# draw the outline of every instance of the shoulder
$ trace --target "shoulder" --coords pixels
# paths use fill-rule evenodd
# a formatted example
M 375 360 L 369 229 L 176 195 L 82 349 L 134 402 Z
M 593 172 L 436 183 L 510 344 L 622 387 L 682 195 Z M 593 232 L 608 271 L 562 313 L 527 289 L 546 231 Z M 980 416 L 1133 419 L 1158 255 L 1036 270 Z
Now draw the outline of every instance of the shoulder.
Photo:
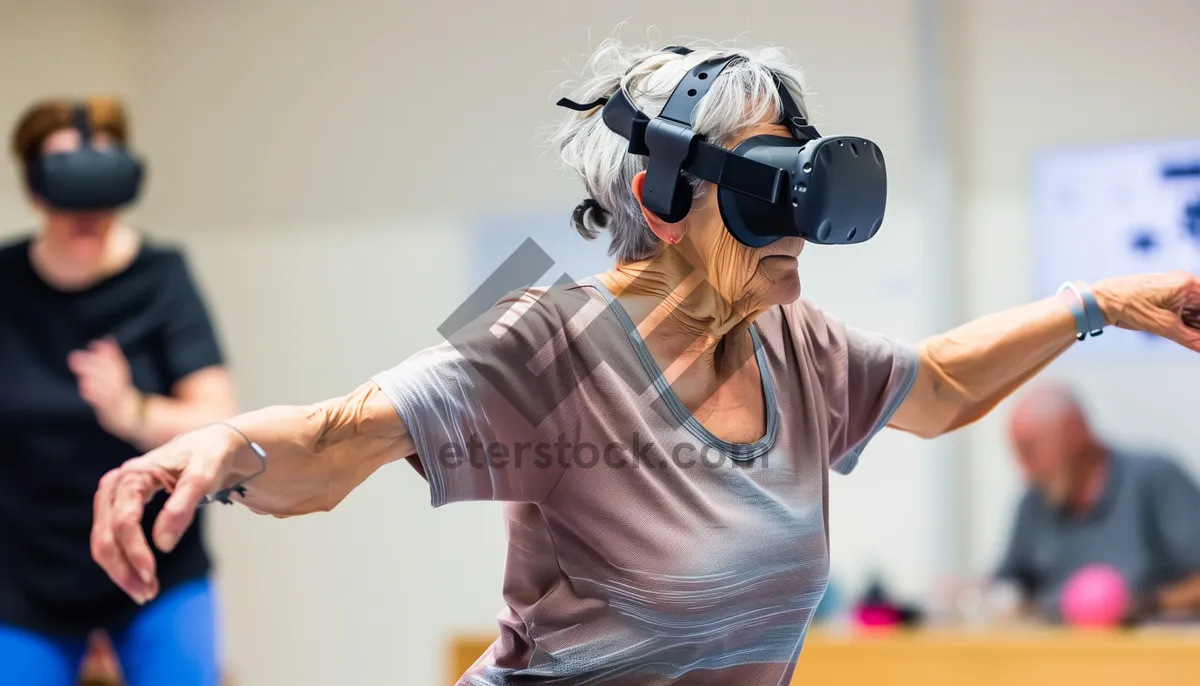
M 612 326 L 592 327 L 597 319 L 611 312 L 602 298 L 587 288 L 575 286 L 555 286 L 550 288 L 532 287 L 513 290 L 499 297 L 475 295 L 480 301 L 465 304 L 439 329 L 444 342 L 421 351 L 406 361 L 409 366 L 447 368 L 470 367 L 476 370 L 504 370 L 519 375 L 534 373 L 527 366 L 553 374 L 574 369 L 580 355 L 590 359 L 605 353 L 597 352 L 613 342 L 613 338 L 590 335 L 598 328 L 609 330 Z
M 569 337 L 580 330 L 587 320 L 586 313 L 607 310 L 598 299 L 589 294 L 589 289 L 577 286 L 555 286 L 551 287 L 528 287 L 507 292 L 488 307 L 489 298 L 476 305 L 481 314 L 473 315 L 468 311 L 459 324 L 448 322 L 449 328 L 440 332 L 451 344 L 484 342 L 492 345 L 499 345 L 504 339 L 529 345 L 543 345 L 566 331 Z
M 144 239 L 140 253 L 130 269 L 136 273 L 138 283 L 150 285 L 165 294 L 189 296 L 195 288 L 187 258 L 184 249 L 177 245 Z
M 804 341 L 807 348 L 813 345 L 824 346 L 844 336 L 844 327 L 839 320 L 827 314 L 811 301 L 801 298 L 792 303 L 774 306 L 763 313 L 756 321 L 756 325 L 769 343 L 785 337 Z
M 138 261 L 148 268 L 167 274 L 186 274 L 188 267 L 184 250 L 176 244 L 166 243 L 144 239 Z
M 1115 452 L 1114 458 L 1121 461 L 1127 471 L 1139 480 L 1157 483 L 1164 483 L 1189 478 L 1183 468 L 1173 459 L 1165 454 L 1150 452 L 1141 453 Z
M 777 349 L 785 357 L 794 357 L 822 372 L 832 373 L 845 367 L 849 362 L 892 363 L 901 351 L 890 337 L 847 325 L 842 319 L 830 314 L 809 300 L 799 299 L 792 303 L 771 308 L 760 317 L 760 331 L 768 349 Z
M 578 383 L 584 363 L 570 356 L 579 353 L 571 343 L 584 327 L 590 303 L 596 303 L 596 309 L 604 311 L 603 301 L 578 287 L 524 288 L 506 293 L 490 306 L 465 304 L 441 332 L 445 341 L 414 353 L 398 365 L 373 377 L 375 382 L 397 405 L 407 408 L 406 412 L 432 412 L 458 416 L 460 408 L 479 406 L 496 412 L 514 410 L 525 418 L 545 418 Z M 590 361 L 600 356 L 600 345 L 579 346 Z M 572 351 L 564 357 L 564 349 Z
M 496 307 L 508 310 L 519 316 L 528 315 L 539 319 L 564 322 L 573 318 L 593 300 L 585 287 L 576 286 L 553 286 L 551 287 L 531 287 L 515 290 L 508 293 L 497 302 Z

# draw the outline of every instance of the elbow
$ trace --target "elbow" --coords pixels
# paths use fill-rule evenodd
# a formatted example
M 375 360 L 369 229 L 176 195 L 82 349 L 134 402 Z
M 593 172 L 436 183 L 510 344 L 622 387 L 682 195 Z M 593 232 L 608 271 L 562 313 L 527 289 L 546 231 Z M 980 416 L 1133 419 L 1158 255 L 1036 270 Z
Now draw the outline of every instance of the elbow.
M 949 425 L 930 425 L 920 427 L 908 432 L 924 440 L 930 440 L 938 438 L 948 433 L 953 430 Z
M 929 440 L 939 438 L 960 428 L 963 424 L 953 412 L 939 411 L 934 410 L 928 413 L 918 425 L 911 428 L 908 432 L 922 439 Z
M 975 403 L 960 383 L 947 373 L 932 346 L 925 344 L 919 349 L 920 365 L 916 381 L 900 412 L 903 416 L 896 426 L 922 439 L 935 439 L 953 431 L 970 422 Z
M 952 433 L 975 422 L 988 412 L 984 410 L 980 410 L 973 404 L 963 400 L 961 405 L 957 406 L 957 410 L 936 422 L 924 434 L 918 434 L 921 438 L 930 439 L 938 438 L 947 434 Z
M 216 421 L 228 420 L 238 412 L 236 390 L 231 376 L 228 370 L 222 367 L 212 367 L 191 373 L 175 384 L 168 397 L 185 417 L 200 425 Z
M 213 421 L 220 421 L 229 419 L 237 415 L 239 411 L 236 394 L 230 382 L 227 387 L 218 392 L 211 394 L 202 400 L 203 411 L 211 416 Z

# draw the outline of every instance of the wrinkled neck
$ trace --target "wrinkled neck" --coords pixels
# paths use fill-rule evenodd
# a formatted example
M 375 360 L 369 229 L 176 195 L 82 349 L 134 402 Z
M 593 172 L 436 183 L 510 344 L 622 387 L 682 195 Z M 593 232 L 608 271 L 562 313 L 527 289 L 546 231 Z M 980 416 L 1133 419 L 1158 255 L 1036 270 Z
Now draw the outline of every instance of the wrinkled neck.
M 638 330 L 669 379 L 677 377 L 686 368 L 708 369 L 719 374 L 726 372 L 726 359 L 737 365 L 745 360 L 746 346 L 753 346 L 748 327 L 760 312 L 742 313 L 710 286 L 705 271 L 697 268 L 676 249 L 668 247 L 651 259 L 622 264 L 598 276 L 612 292 L 637 325 Z

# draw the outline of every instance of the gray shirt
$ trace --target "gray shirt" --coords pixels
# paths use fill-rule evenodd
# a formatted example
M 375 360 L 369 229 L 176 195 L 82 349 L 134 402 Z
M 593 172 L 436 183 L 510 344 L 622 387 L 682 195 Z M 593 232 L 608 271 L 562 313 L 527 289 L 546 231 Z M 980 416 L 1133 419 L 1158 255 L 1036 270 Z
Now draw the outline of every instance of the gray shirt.
M 1062 587 L 1071 574 L 1087 564 L 1105 563 L 1121 571 L 1136 595 L 1146 593 L 1200 571 L 1200 488 L 1178 465 L 1162 456 L 1113 452 L 1103 495 L 1089 514 L 1075 517 L 1049 505 L 1035 490 L 1029 490 L 1020 502 L 1009 547 L 996 577 L 1018 583 L 1043 614 L 1053 619 L 1059 618 L 1058 599 Z
M 597 281 L 591 285 L 514 293 L 481 319 L 374 379 L 394 403 L 413 437 L 433 505 L 480 500 L 504 501 L 508 547 L 498 639 L 458 683 L 467 686 L 527 683 L 690 686 L 790 684 L 797 655 L 828 578 L 828 472 L 850 472 L 867 442 L 885 425 L 911 388 L 919 365 L 915 349 L 847 326 L 805 301 L 772 308 L 755 320 L 752 331 L 767 413 L 760 440 L 734 444 L 712 434 L 692 416 L 663 377 L 631 317 Z

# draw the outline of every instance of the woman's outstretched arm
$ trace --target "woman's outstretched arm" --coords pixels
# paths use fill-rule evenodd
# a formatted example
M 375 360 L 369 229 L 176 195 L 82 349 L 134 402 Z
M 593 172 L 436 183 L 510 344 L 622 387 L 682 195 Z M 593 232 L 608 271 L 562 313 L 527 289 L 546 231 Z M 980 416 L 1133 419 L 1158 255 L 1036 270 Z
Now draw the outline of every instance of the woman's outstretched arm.
M 1075 323 L 1069 307 L 1056 296 L 972 321 L 951 331 L 922 341 L 919 347 L 921 366 L 912 390 L 893 417 L 890 426 L 924 437 L 934 437 L 978 420 L 1076 343 Z M 1163 337 L 1200 353 L 1200 279 L 1185 271 L 1111 278 L 1095 283 L 1093 291 L 1106 323 Z
M 247 443 L 247 438 L 263 448 L 267 469 L 245 484 L 245 496 L 234 496 L 254 511 L 281 517 L 329 510 L 382 465 L 416 453 L 409 432 L 386 395 L 370 382 L 347 395 L 309 406 L 276 406 L 239 415 L 226 424 L 215 424 L 182 435 L 104 475 L 94 501 L 94 519 L 91 544 L 93 556 L 119 587 L 143 604 L 158 593 L 154 558 L 141 526 L 145 503 L 158 489 L 172 492 L 153 526 L 154 543 L 160 550 L 170 551 L 193 520 L 196 509 L 209 495 L 237 484 L 262 470 L 263 462 Z

